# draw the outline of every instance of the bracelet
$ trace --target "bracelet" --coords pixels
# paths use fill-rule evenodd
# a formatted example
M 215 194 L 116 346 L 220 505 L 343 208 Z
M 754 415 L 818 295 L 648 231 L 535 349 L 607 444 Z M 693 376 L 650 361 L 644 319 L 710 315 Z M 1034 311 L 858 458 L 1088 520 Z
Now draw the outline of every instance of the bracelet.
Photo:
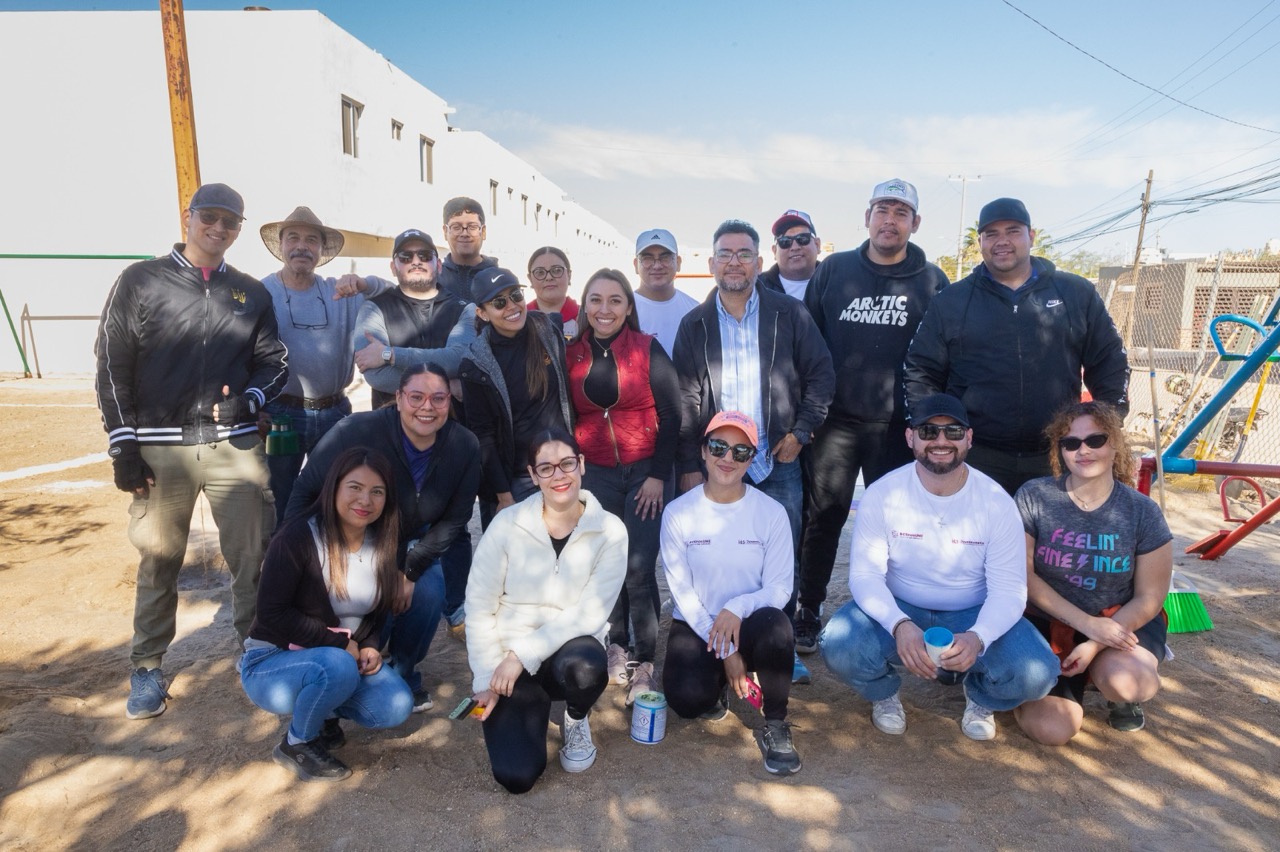
M 911 617 L 904 617 L 893 624 L 890 632 L 892 637 L 896 639 L 896 630 L 903 624 L 912 622 Z

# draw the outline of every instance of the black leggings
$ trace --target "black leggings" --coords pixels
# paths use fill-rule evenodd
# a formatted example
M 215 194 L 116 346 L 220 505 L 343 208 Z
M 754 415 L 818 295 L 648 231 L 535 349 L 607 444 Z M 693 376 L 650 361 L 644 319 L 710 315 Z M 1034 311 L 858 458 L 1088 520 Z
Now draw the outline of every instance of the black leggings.
M 708 711 L 716 704 L 727 681 L 723 662 L 707 649 L 707 643 L 684 621 L 672 620 L 663 670 L 663 685 L 668 706 L 682 718 L 694 718 Z M 743 620 L 740 629 L 740 650 L 747 670 L 756 672 L 763 693 L 765 718 L 769 720 L 786 719 L 794 656 L 794 637 L 790 620 L 781 609 L 766 606 Z
M 543 663 L 536 676 L 524 671 L 519 675 L 510 697 L 500 697 L 490 716 L 482 723 L 484 736 L 493 774 L 496 780 L 510 792 L 518 794 L 530 790 L 546 768 L 546 743 L 551 704 L 554 700 L 565 700 L 567 714 L 576 719 L 584 717 L 605 689 L 607 681 L 606 650 L 595 637 L 581 636 L 569 641 Z

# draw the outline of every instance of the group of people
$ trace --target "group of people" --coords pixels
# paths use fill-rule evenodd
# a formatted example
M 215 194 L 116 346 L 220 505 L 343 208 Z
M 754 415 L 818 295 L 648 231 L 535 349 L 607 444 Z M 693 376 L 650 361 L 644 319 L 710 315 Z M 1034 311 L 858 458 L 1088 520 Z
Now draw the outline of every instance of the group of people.
M 820 240 L 810 215 L 789 209 L 772 225 L 774 267 L 764 270 L 759 232 L 736 218 L 717 227 L 708 266 L 716 287 L 701 304 L 674 287 L 683 259 L 670 231 L 651 228 L 636 238 L 636 289 L 619 269 L 598 269 L 572 299 L 570 257 L 553 245 L 536 249 L 525 268 L 534 301 L 517 275 L 483 254 L 484 207 L 468 197 L 443 207 L 444 258 L 428 232 L 410 228 L 393 240 L 389 279 L 315 272 L 343 249 L 343 236 L 304 206 L 259 232 L 283 267 L 259 282 L 224 263 L 245 219 L 242 196 L 221 183 L 201 186 L 185 214 L 186 239 L 165 256 L 127 267 L 109 293 L 99 332 L 97 389 L 117 487 L 131 494 L 129 537 L 140 553 L 127 717 L 144 720 L 167 709 L 163 657 L 174 637 L 178 579 L 195 499 L 206 494 L 232 576 L 233 623 L 245 650 L 237 668 L 253 703 L 291 719 L 272 756 L 306 780 L 338 780 L 351 772 L 332 752 L 346 740 L 339 720 L 389 728 L 434 705 L 419 670 L 441 622 L 467 646 L 473 697 L 495 777 L 510 792 L 528 791 L 543 773 L 552 701 L 565 701 L 560 764 L 575 773 L 596 760 L 588 715 L 609 684 L 627 685 L 626 705 L 658 690 L 681 718 L 724 719 L 734 695 L 760 708 L 756 737 L 767 772 L 787 776 L 802 768 L 787 715 L 792 686 L 812 678 L 800 655 L 820 650 L 828 668 L 870 702 L 873 725 L 889 735 L 906 731 L 899 670 L 964 686 L 963 733 L 979 741 L 996 736 L 995 711 L 1010 711 L 1033 740 L 1063 744 L 1083 725 L 1082 695 L 1090 681 L 1109 700 L 1111 725 L 1133 731 L 1158 687 L 1172 539 L 1157 508 L 1131 487 L 1133 464 L 1122 426 L 1129 368 L 1121 340 L 1091 284 L 1029 254 L 1035 232 L 1022 202 L 1000 198 L 981 209 L 978 231 L 984 262 L 954 285 L 909 239 L 921 224 L 916 188 L 899 178 L 876 185 L 865 212 L 868 240 L 819 262 Z M 837 547 L 858 479 L 867 486 L 856 515 L 850 567 L 852 601 L 822 624 Z M 674 607 L 659 676 L 659 554 Z M 373 391 L 373 411 L 352 414 L 345 391 L 358 369 Z M 266 456 L 261 438 L 270 428 L 294 430 L 299 452 Z M 933 660 L 924 631 L 946 627 L 953 641 Z M 467 526 L 478 498 L 483 534 L 474 548 Z

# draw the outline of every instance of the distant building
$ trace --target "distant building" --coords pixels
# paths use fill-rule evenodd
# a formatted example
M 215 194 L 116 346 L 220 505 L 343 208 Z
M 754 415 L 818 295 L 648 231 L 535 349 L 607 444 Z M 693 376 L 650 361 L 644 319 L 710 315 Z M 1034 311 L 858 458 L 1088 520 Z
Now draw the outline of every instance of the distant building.
M 631 253 L 626 239 L 609 224 L 567 198 L 564 190 L 491 138 L 450 126 L 451 106 L 317 11 L 196 11 L 185 15 L 202 180 L 226 182 L 245 195 L 247 222 L 227 261 L 258 278 L 280 267 L 257 237 L 261 223 L 278 220 L 302 203 L 348 235 L 347 253 L 321 270 L 329 275 L 350 271 L 386 274 L 392 236 L 409 226 L 428 229 L 440 243 L 441 207 L 450 196 L 468 195 L 485 204 L 488 228 L 485 252 L 520 272 L 531 250 L 548 242 L 564 248 L 577 267 L 624 266 Z M 181 238 L 161 24 L 158 12 L 0 12 L 0 78 L 5 80 L 4 158 L 0 161 L 0 284 L 15 319 L 25 303 L 37 315 L 96 315 L 119 270 L 132 261 L 117 256 L 162 253 Z M 67 320 L 39 323 L 35 326 L 43 372 L 90 372 L 94 323 Z M 17 370 L 17 355 L 0 347 L 0 371 Z M 54 258 L 14 259 L 2 255 L 50 255 Z

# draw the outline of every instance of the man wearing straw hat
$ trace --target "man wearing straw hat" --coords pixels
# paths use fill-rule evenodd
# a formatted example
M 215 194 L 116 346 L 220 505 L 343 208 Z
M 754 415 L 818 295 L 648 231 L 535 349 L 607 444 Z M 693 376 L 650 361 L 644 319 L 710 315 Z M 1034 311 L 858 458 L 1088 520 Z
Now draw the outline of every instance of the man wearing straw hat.
M 371 298 L 389 285 L 376 279 L 366 280 L 350 273 L 337 279 L 319 276 L 315 271 L 341 253 L 345 239 L 338 230 L 325 226 L 309 208 L 300 205 L 284 220 L 263 225 L 259 233 L 268 250 L 285 265 L 262 280 L 271 296 L 281 337 L 289 352 L 289 377 L 283 393 L 264 409 L 268 418 L 287 416 L 299 438 L 300 453 L 268 456 L 271 488 L 274 494 L 277 524 L 281 521 L 305 457 L 333 425 L 351 412 L 351 405 L 344 392 L 354 375 L 352 334 L 366 291 Z

